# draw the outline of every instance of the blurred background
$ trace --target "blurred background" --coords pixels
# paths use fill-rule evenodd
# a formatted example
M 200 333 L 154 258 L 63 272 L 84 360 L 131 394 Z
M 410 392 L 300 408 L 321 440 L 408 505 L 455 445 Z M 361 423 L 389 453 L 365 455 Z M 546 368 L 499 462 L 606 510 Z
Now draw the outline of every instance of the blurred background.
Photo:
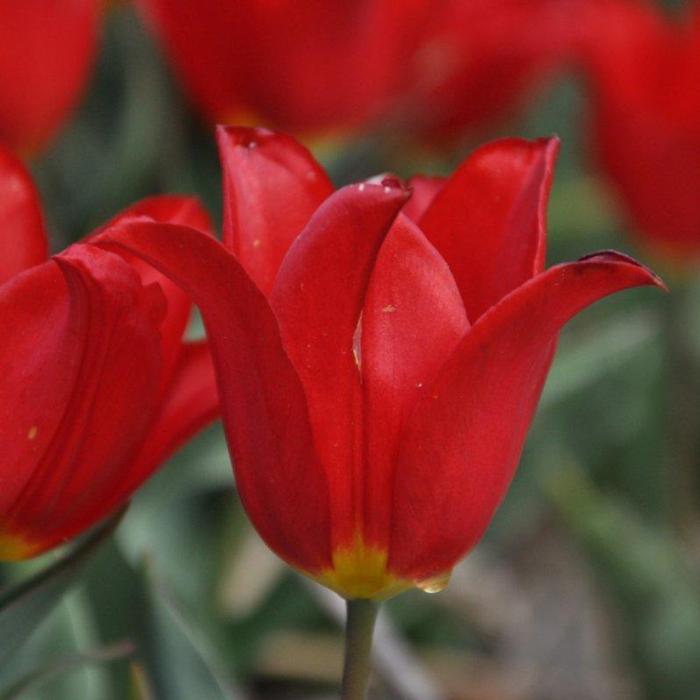
M 161 192 L 196 193 L 220 222 L 221 186 L 212 123 L 255 123 L 290 131 L 305 142 L 339 185 L 380 173 L 447 175 L 476 146 L 495 137 L 559 135 L 563 141 L 549 209 L 549 265 L 609 247 L 626 252 L 655 268 L 672 288 L 668 296 L 637 289 L 598 304 L 566 327 L 513 487 L 481 544 L 455 571 L 447 591 L 434 595 L 413 591 L 386 603 L 376 639 L 376 673 L 372 697 L 421 700 L 694 700 L 700 687 L 700 322 L 700 14 L 693 2 L 613 2 L 609 0 L 516 0 L 383 3 L 296 2 L 215 2 L 93 3 L 76 34 L 39 16 L 36 37 L 26 38 L 1 15 L 14 1 L 0 1 L 0 76 L 11 74 L 19 94 L 31 93 L 49 123 L 35 126 L 0 96 L 0 137 L 25 156 L 41 192 L 54 253 L 138 198 Z M 247 521 L 237 497 L 223 434 L 218 424 L 189 444 L 138 493 L 112 539 L 92 558 L 74 586 L 26 643 L 0 665 L 0 698 L 115 700 L 126 698 L 182 700 L 333 698 L 341 669 L 343 601 L 289 570 L 266 549 Z M 55 559 L 50 553 L 37 561 L 0 567 L 0 584 L 14 583 Z M 64 105 L 51 117 L 47 87 L 75 70 Z M 11 67 L 13 41 L 22 51 L 21 67 Z M 194 318 L 191 334 L 203 332 Z

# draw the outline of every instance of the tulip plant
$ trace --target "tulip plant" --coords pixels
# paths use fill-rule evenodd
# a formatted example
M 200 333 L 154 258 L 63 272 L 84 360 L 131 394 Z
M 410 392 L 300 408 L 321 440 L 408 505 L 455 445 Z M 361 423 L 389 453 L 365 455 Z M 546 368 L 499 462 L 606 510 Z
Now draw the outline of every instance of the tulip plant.
M 623 203 L 634 232 L 651 248 L 683 265 L 696 264 L 700 253 L 700 200 L 697 195 L 700 185 L 700 91 L 697 87 L 700 82 L 700 4 L 691 5 L 685 19 L 670 19 L 647 3 L 613 1 L 593 2 L 586 10 L 590 15 L 583 24 L 589 32 L 596 31 L 596 40 L 582 41 L 581 61 L 593 89 L 594 147 L 604 171 Z
M 15 560 L 35 556 L 86 530 L 125 505 L 132 493 L 169 455 L 219 413 L 208 347 L 205 342 L 182 342 L 191 302 L 177 287 L 136 258 L 128 261 L 90 245 L 78 244 L 47 260 L 43 219 L 34 185 L 22 164 L 8 152 L 0 151 L 0 208 L 2 263 L 0 270 L 0 327 L 3 341 L 0 347 L 0 401 L 3 429 L 0 435 L 0 452 L 3 456 L 2 489 L 0 499 L 0 560 Z M 207 231 L 209 218 L 194 199 L 183 197 L 157 197 L 137 204 L 114 221 L 132 218 L 177 222 Z
M 550 365 L 560 329 L 574 314 L 606 295 L 639 285 L 664 286 L 654 274 L 628 257 L 608 251 L 545 270 L 546 210 L 558 141 L 501 140 L 478 149 L 445 182 L 415 179 L 417 202 L 407 209 L 412 187 L 387 176 L 335 190 L 308 151 L 288 137 L 261 129 L 221 128 L 218 135 L 225 180 L 224 243 L 187 226 L 128 219 L 104 231 L 93 243 L 137 256 L 181 286 L 202 311 L 216 371 L 222 414 L 240 496 L 254 525 L 267 544 L 291 566 L 340 594 L 348 601 L 348 636 L 343 698 L 363 698 L 375 603 L 413 587 L 436 592 L 447 584 L 451 569 L 480 539 L 510 483 Z

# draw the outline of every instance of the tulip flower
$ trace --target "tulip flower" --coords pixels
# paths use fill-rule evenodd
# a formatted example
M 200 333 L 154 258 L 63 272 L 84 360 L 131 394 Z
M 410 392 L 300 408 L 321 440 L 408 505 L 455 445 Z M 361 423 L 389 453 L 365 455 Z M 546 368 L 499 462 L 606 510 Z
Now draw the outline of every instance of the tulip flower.
M 574 32 L 570 2 L 563 0 L 497 0 L 487 3 L 459 0 L 444 0 L 440 11 L 434 11 L 425 25 L 407 71 L 400 99 L 401 107 L 397 116 L 404 129 L 435 142 L 447 139 L 447 143 L 467 130 L 490 127 L 495 120 L 510 116 L 550 80 L 568 57 Z
M 259 118 L 295 131 L 314 133 L 320 130 L 360 127 L 376 116 L 393 92 L 402 74 L 401 64 L 408 59 L 421 26 L 430 13 L 432 2 L 415 0 L 400 3 L 372 0 L 350 3 L 340 0 L 283 1 L 271 3 L 252 0 L 205 0 L 195 6 L 185 0 L 144 0 L 141 4 L 150 24 L 161 38 L 170 57 L 195 102 L 212 122 Z
M 241 499 L 255 527 L 270 547 L 287 562 L 349 599 L 385 598 L 415 585 L 432 591 L 443 586 L 450 569 L 478 542 L 509 486 L 554 353 L 559 330 L 571 317 L 599 298 L 631 286 L 663 284 L 647 269 L 619 253 L 603 252 L 545 270 L 545 212 L 558 144 L 555 140 L 502 140 L 477 149 L 446 182 L 418 177 L 411 182 L 420 204 L 405 210 L 411 191 L 392 178 L 352 185 L 336 191 L 308 152 L 290 138 L 267 131 L 228 128 L 219 131 L 225 189 L 224 244 L 186 227 L 133 221 L 111 228 L 95 242 L 139 256 L 181 285 L 202 311 L 217 373 L 224 422 Z
M 654 4 L 621 0 L 597 0 L 583 4 L 579 22 L 584 33 L 583 60 L 594 91 L 594 120 L 595 148 L 601 167 L 614 188 L 633 229 L 647 245 L 675 261 L 697 263 L 700 258 L 700 77 L 700 5 L 694 4 L 686 21 L 668 18 Z
M 41 553 L 84 531 L 123 506 L 133 492 L 174 450 L 217 415 L 217 397 L 207 344 L 182 341 L 191 303 L 178 287 L 138 259 L 127 259 L 89 245 L 77 244 L 47 261 L 47 245 L 37 193 L 23 165 L 11 154 L 0 150 L 0 355 L 0 454 L 0 560 L 22 559 Z M 185 197 L 155 197 L 137 204 L 114 220 L 169 221 L 208 230 L 208 218 L 196 201 Z
M 0 0 L 0 141 L 17 152 L 32 153 L 42 148 L 50 140 L 74 107 L 87 82 L 97 48 L 98 28 L 103 0 L 66 0 L 48 3 L 44 0 Z
M 202 0 L 195 5 L 187 0 L 140 0 L 145 16 L 157 34 L 195 104 L 211 122 L 261 121 L 308 137 L 398 126 L 408 133 L 450 133 L 482 125 L 510 110 L 550 72 L 556 52 L 553 0 L 497 0 L 487 3 L 459 0 L 363 0 L 356 2 L 329 0 L 260 2 L 256 0 Z M 532 33 L 533 24 L 542 30 Z

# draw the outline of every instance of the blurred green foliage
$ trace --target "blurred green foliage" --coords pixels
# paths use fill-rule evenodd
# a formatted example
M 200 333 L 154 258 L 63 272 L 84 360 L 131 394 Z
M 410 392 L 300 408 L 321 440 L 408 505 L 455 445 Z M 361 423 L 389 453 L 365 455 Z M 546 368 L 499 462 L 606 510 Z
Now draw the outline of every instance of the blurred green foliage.
M 668 298 L 638 289 L 598 305 L 567 326 L 515 483 L 481 546 L 455 574 L 451 589 L 435 597 L 409 592 L 385 606 L 393 640 L 377 682 L 377 697 L 409 697 L 391 677 L 391 665 L 410 664 L 436 698 L 695 700 L 700 682 L 700 536 L 693 520 L 679 524 L 678 509 L 699 501 L 697 492 L 683 493 L 688 469 L 698 476 L 697 450 L 680 456 L 679 439 L 697 443 L 700 421 L 678 392 L 696 384 L 700 357 L 700 286 L 689 281 L 674 285 Z M 114 540 L 95 555 L 83 584 L 57 604 L 50 616 L 0 670 L 0 698 L 115 700 L 128 699 L 331 698 L 340 667 L 340 625 L 313 587 L 277 562 L 256 539 L 238 503 L 222 431 L 215 426 L 189 445 L 137 495 Z M 34 164 L 56 250 L 81 237 L 92 227 L 139 197 L 164 191 L 197 192 L 217 220 L 220 216 L 219 169 L 211 134 L 191 112 L 153 44 L 130 9 L 112 12 L 105 26 L 102 52 L 92 85 L 76 118 L 52 149 Z M 558 132 L 564 142 L 550 208 L 550 264 L 609 247 L 635 253 L 620 216 L 586 155 L 586 101 L 576 77 L 565 75 L 540 95 L 521 119 L 472 137 L 450 154 L 428 154 L 370 136 L 341 150 L 323 149 L 322 158 L 338 184 L 379 172 L 447 172 L 478 142 L 503 134 L 535 136 Z M 8 584 L 46 565 L 51 555 L 35 563 L 0 568 L 0 581 Z M 679 369 L 672 342 L 683 342 L 685 364 Z M 11 638 L 10 623 L 0 614 L 4 642 Z

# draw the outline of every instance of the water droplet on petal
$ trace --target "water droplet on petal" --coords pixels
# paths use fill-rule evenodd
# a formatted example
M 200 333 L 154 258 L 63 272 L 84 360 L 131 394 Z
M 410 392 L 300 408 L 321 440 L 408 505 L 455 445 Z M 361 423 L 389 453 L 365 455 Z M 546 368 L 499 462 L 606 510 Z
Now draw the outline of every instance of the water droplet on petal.
M 438 593 L 444 590 L 449 583 L 452 571 L 450 571 L 422 581 L 416 582 L 416 586 L 423 591 L 430 594 Z

